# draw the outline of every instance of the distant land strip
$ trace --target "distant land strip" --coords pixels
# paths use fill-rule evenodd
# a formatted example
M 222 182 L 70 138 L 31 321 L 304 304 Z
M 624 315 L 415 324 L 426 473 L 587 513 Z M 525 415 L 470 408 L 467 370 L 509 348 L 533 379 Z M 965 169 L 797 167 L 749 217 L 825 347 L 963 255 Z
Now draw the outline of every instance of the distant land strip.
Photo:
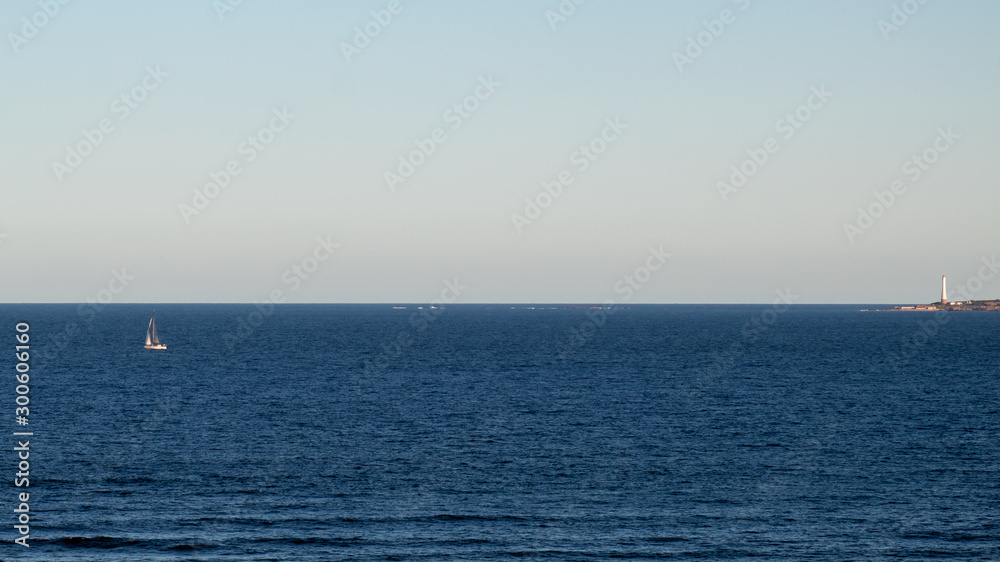
M 916 311 L 920 312 L 937 311 L 1000 311 L 1000 300 L 974 300 L 970 301 L 960 301 L 944 303 L 936 303 L 920 305 L 895 307 L 891 309 L 886 309 L 883 311 Z

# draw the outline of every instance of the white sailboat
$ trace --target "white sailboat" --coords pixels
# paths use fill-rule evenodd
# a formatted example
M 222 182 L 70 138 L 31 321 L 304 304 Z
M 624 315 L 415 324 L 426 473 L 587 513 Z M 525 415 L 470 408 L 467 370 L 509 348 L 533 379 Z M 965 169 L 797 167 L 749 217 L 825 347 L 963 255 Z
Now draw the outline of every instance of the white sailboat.
M 144 348 L 154 350 L 164 350 L 168 347 L 159 341 L 156 330 L 155 319 L 155 309 L 150 321 L 147 329 L 146 340 Z

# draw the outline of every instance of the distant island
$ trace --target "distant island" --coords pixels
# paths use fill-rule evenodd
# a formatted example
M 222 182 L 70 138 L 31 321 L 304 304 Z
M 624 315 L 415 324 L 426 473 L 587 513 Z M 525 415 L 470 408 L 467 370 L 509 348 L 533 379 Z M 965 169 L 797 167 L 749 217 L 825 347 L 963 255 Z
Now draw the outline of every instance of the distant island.
M 946 303 L 936 303 L 921 305 L 894 307 L 886 310 L 890 311 L 937 311 L 941 310 L 946 311 L 1000 311 L 1000 300 L 975 300 L 971 301 L 954 301 Z
M 946 276 L 942 275 L 941 300 L 936 303 L 921 305 L 895 307 L 892 309 L 886 309 L 889 311 L 1000 311 L 1000 300 L 985 300 L 953 301 L 948 300 Z

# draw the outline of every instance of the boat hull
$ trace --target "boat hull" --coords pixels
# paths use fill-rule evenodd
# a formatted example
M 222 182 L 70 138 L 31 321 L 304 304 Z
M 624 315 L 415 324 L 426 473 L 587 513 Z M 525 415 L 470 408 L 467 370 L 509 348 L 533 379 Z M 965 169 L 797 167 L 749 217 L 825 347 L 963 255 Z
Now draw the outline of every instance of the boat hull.
M 164 350 L 168 347 L 164 344 L 158 344 L 156 345 L 145 345 L 144 347 L 145 349 L 156 350 Z

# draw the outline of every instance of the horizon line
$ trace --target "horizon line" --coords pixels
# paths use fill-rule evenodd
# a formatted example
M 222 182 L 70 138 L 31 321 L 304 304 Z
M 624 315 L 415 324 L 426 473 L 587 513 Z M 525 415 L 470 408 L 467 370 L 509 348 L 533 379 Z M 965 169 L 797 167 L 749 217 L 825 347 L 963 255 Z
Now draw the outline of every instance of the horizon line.
M 388 301 L 378 302 L 316 302 L 274 303 L 266 300 L 269 305 L 276 306 L 346 305 L 399 306 L 432 306 L 440 308 L 455 306 L 507 305 L 514 306 L 586 306 L 590 307 L 659 306 L 717 306 L 740 305 L 771 305 L 775 303 L 761 302 L 672 302 L 650 303 L 641 302 L 631 303 L 568 302 L 500 302 L 476 302 L 448 303 Z M 0 302 L 0 306 L 15 305 L 87 305 L 103 307 L 112 306 L 148 306 L 171 305 L 246 305 L 250 306 L 266 304 L 264 302 L 246 302 L 170 301 L 135 303 L 92 303 L 72 301 L 60 301 L 56 302 Z M 797 302 L 795 303 L 781 303 L 787 306 L 816 305 L 839 306 L 892 306 L 922 304 L 941 304 L 937 302 L 923 303 L 901 302 L 890 303 L 868 302 Z M 978 299 L 987 301 L 1000 299 Z

